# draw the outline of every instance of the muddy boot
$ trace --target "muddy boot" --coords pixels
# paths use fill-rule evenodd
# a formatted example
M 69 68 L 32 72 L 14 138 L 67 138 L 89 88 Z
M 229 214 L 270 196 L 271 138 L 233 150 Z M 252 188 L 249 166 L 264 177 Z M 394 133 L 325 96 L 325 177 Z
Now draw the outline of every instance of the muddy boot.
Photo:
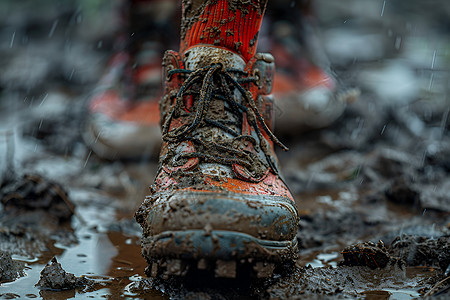
M 284 135 L 297 135 L 301 132 L 317 128 L 322 128 L 330 125 L 342 115 L 348 103 L 356 100 L 360 94 L 358 89 L 344 88 L 332 72 L 328 58 L 320 41 L 313 8 L 310 0 L 302 0 L 294 2 L 289 0 L 279 0 L 269 2 L 270 22 L 266 25 L 268 33 L 262 46 L 262 50 L 270 49 L 277 61 L 277 66 L 273 92 L 276 98 L 277 115 L 278 119 L 276 131 Z
M 97 87 L 89 99 L 87 119 L 82 130 L 82 135 L 85 142 L 99 157 L 111 159 L 136 158 L 145 155 L 158 152 L 161 138 L 159 124 L 160 118 L 158 102 L 161 97 L 161 63 L 164 50 L 171 42 L 162 32 L 167 32 L 169 36 L 173 36 L 174 27 L 171 18 L 176 9 L 176 1 L 150 0 L 129 0 L 122 3 L 117 21 L 120 25 L 114 44 L 114 53 L 108 62 L 104 73 Z
M 195 8 L 200 12 L 199 21 L 185 31 L 181 52 L 167 51 L 163 60 L 165 81 L 164 95 L 160 104 L 162 123 L 163 144 L 160 156 L 160 166 L 155 182 L 151 187 L 151 192 L 137 212 L 135 217 L 143 229 L 142 252 L 149 265 L 146 272 L 149 276 L 185 275 L 189 268 L 214 271 L 217 277 L 235 277 L 241 269 L 254 270 L 257 277 L 270 277 L 276 267 L 295 260 L 297 253 L 297 232 L 298 216 L 293 197 L 280 175 L 277 158 L 274 152 L 274 144 L 286 149 L 272 133 L 273 119 L 273 102 L 270 96 L 274 71 L 274 60 L 270 54 L 254 54 L 254 50 L 247 41 L 231 47 L 243 37 L 227 33 L 218 45 L 192 43 L 196 32 L 209 32 L 207 15 L 213 15 L 218 7 L 223 12 L 234 12 L 241 20 L 223 17 L 215 22 L 225 20 L 222 27 L 216 27 L 219 33 L 228 25 L 236 26 L 256 40 L 259 23 L 249 29 L 245 21 L 262 17 L 266 5 L 257 1 L 241 6 L 239 11 L 231 5 L 236 2 L 223 0 Z M 185 18 L 187 9 L 192 7 L 184 5 Z M 214 41 L 216 37 L 208 35 Z

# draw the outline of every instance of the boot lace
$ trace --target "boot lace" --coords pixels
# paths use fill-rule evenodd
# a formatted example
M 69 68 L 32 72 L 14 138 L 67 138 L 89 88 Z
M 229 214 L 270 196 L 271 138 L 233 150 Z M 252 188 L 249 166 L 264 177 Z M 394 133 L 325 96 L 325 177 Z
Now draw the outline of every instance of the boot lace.
M 238 164 L 244 166 L 254 177 L 261 177 L 269 167 L 278 175 L 278 171 L 275 163 L 271 158 L 270 145 L 266 140 L 260 128 L 265 132 L 272 142 L 286 151 L 288 148 L 280 142 L 266 125 L 262 116 L 257 107 L 252 94 L 241 85 L 247 83 L 256 83 L 257 78 L 249 76 L 248 72 L 236 69 L 224 68 L 222 64 L 214 64 L 197 70 L 173 69 L 168 72 L 169 79 L 176 74 L 188 75 L 175 97 L 175 102 L 164 121 L 162 128 L 163 140 L 169 143 L 179 143 L 183 141 L 191 141 L 195 146 L 196 152 L 176 154 L 171 163 L 181 166 L 187 159 L 196 157 L 205 162 L 213 162 L 227 165 Z M 192 121 L 179 127 L 169 130 L 172 119 L 185 114 L 184 103 L 185 96 L 193 96 L 197 99 L 195 112 L 190 112 Z M 195 137 L 194 131 L 199 128 L 209 126 L 216 127 L 229 134 L 232 137 L 222 139 L 218 142 L 211 140 L 206 141 Z M 236 117 L 231 120 L 207 118 L 207 112 L 213 99 L 221 100 L 225 102 L 224 108 Z M 232 128 L 242 128 L 243 116 L 246 112 L 248 124 L 253 128 L 259 141 L 251 135 L 245 134 Z M 253 151 L 243 150 L 238 145 L 247 145 L 251 143 L 256 151 L 262 150 L 265 158 L 265 162 L 260 159 Z M 236 102 L 234 94 L 236 89 L 242 96 L 242 103 Z

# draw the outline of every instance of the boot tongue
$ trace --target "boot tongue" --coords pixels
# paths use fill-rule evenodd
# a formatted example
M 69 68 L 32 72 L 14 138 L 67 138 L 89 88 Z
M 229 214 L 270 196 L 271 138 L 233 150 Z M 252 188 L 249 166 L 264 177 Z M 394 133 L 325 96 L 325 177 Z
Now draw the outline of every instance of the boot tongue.
M 208 109 L 205 113 L 205 119 L 209 120 L 209 125 L 205 124 L 196 129 L 193 135 L 194 137 L 203 141 L 203 146 L 195 150 L 217 157 L 221 156 L 213 146 L 211 149 L 211 142 L 230 148 L 234 146 L 231 143 L 233 135 L 216 126 L 212 126 L 210 122 L 225 123 L 227 127 L 240 135 L 242 129 L 237 126 L 243 117 L 230 112 L 230 108 L 226 109 L 225 100 L 212 96 Z M 246 64 L 243 58 L 232 51 L 212 46 L 207 46 L 203 45 L 193 47 L 184 52 L 183 57 L 185 68 L 193 71 L 216 64 L 222 64 L 223 69 L 235 69 L 244 70 Z M 216 176 L 229 177 L 234 177 L 231 167 L 218 163 L 201 163 L 199 167 L 202 173 Z M 242 97 L 234 88 L 230 87 L 232 94 L 231 96 L 235 102 L 242 103 Z M 213 83 L 216 89 L 220 86 L 215 79 Z
M 237 54 L 229 50 L 212 46 L 197 46 L 184 51 L 184 60 L 185 68 L 193 71 L 216 64 L 222 64 L 224 69 L 230 68 L 235 69 L 244 70 L 246 64 L 243 58 Z M 224 101 L 213 96 L 208 109 L 205 113 L 205 118 L 216 122 L 220 122 L 224 121 L 228 123 L 233 122 L 239 123 L 242 116 L 235 115 L 225 108 L 225 103 Z M 221 142 L 232 137 L 230 134 L 215 126 L 202 126 L 197 129 L 195 135 L 204 140 L 213 140 L 216 142 Z M 242 99 L 240 94 L 232 88 L 233 91 L 231 96 L 235 102 L 241 103 Z M 227 125 L 228 127 L 236 132 L 240 133 L 241 129 L 234 125 Z M 218 88 L 218 82 L 214 81 L 214 85 Z M 198 88 L 202 84 L 200 81 Z
M 225 69 L 230 68 L 238 69 L 243 70 L 246 64 L 243 58 L 234 52 L 229 50 L 212 46 L 197 46 L 191 48 L 184 52 L 184 61 L 186 69 L 190 70 L 194 70 L 205 67 L 215 64 L 221 63 Z

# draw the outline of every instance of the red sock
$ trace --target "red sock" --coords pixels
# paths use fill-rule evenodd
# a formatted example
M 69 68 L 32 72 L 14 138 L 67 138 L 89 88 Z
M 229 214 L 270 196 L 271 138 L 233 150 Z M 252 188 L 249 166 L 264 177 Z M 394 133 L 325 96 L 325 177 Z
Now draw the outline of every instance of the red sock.
M 193 46 L 200 45 L 212 45 L 228 49 L 240 55 L 247 61 L 255 54 L 258 35 L 262 19 L 264 14 L 267 0 L 211 0 L 196 6 L 190 1 L 183 1 L 183 18 L 181 26 L 181 38 L 180 53 Z

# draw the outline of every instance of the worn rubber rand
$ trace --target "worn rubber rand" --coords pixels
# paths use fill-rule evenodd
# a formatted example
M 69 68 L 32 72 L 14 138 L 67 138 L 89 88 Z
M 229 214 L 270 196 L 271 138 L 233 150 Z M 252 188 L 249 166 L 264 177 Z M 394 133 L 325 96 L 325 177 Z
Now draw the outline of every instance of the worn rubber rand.
M 249 235 L 238 232 L 218 230 L 187 230 L 183 231 L 170 231 L 142 239 L 143 253 L 149 264 L 146 270 L 147 275 L 153 277 L 185 276 L 189 270 L 200 270 L 213 272 L 215 277 L 226 278 L 235 278 L 240 271 L 249 270 L 258 278 L 264 278 L 271 277 L 276 267 L 294 261 L 297 256 L 297 240 L 287 241 L 274 241 L 259 239 Z

